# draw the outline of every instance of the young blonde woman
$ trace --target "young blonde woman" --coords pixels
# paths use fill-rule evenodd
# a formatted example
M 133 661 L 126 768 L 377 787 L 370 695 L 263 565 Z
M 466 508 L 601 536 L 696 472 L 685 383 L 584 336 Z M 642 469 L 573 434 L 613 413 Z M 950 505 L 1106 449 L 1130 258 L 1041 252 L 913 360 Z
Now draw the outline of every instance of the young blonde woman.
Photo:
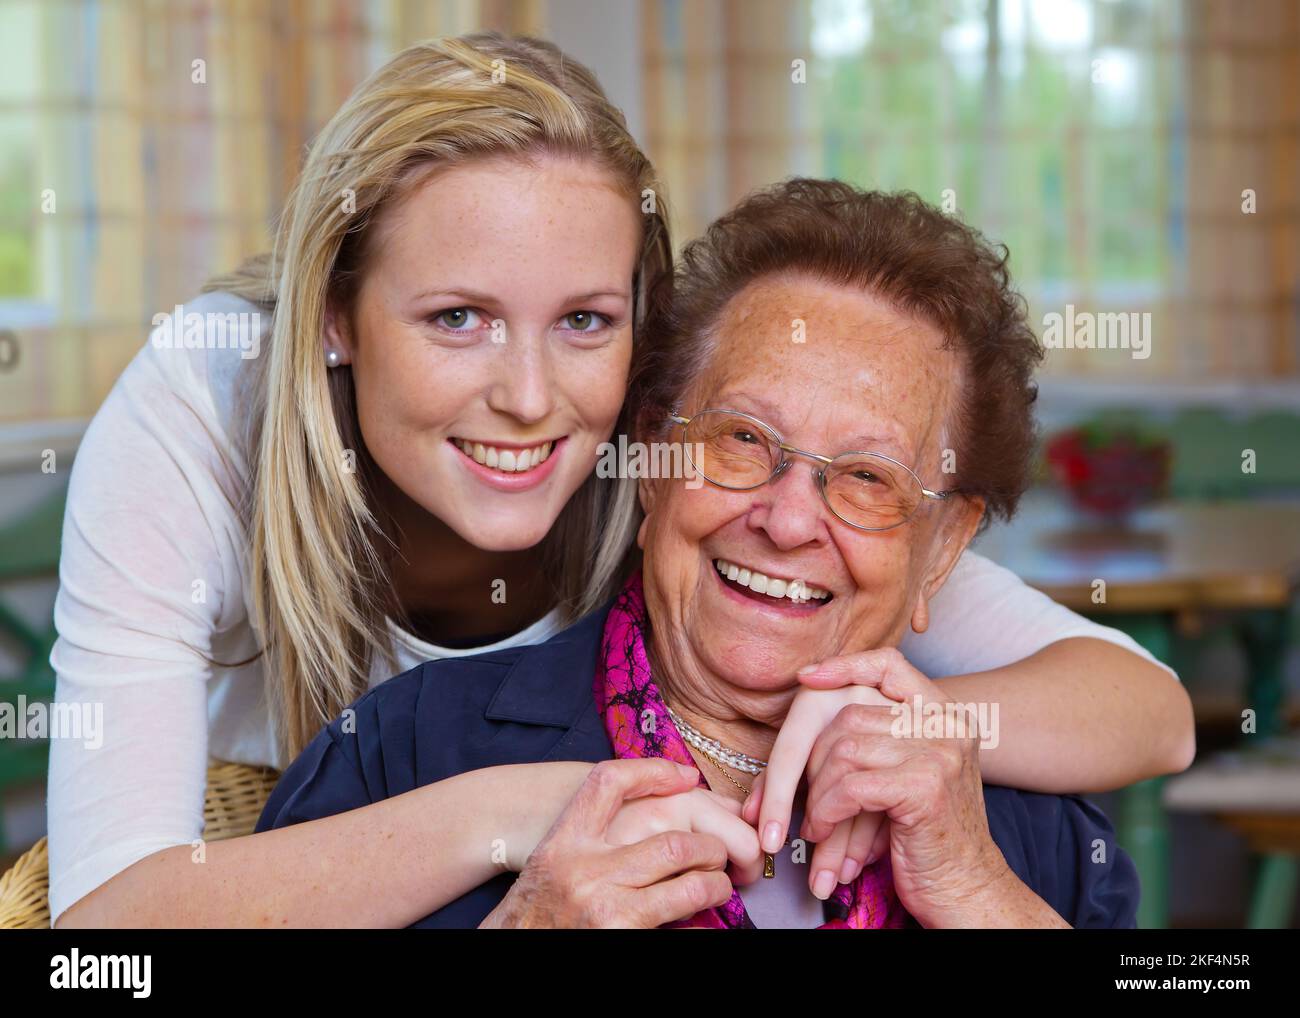
M 407 925 L 501 871 L 490 846 L 502 843 L 515 870 L 587 779 L 591 765 L 564 761 L 482 770 L 319 821 L 207 845 L 198 853 L 207 758 L 281 767 L 367 687 L 424 660 L 542 641 L 616 592 L 638 523 L 634 483 L 594 477 L 598 447 L 619 425 L 640 315 L 671 263 L 662 192 L 648 163 L 590 73 L 546 43 L 484 35 L 412 46 L 363 83 L 317 138 L 283 217 L 275 255 L 219 282 L 184 310 L 205 324 L 204 342 L 166 344 L 156 332 L 127 369 L 87 431 L 72 475 L 56 614 L 58 699 L 103 704 L 103 746 L 55 740 L 49 782 L 50 905 L 57 925 Z M 961 677 L 962 696 L 1002 702 L 1001 744 L 981 759 L 987 780 L 1046 792 L 1109 788 L 1185 766 L 1193 746 L 1189 706 L 1177 679 L 1123 637 L 1056 606 L 993 564 L 968 554 L 927 612 L 944 623 L 902 647 L 927 675 Z M 668 789 L 650 779 L 622 790 L 628 798 Z

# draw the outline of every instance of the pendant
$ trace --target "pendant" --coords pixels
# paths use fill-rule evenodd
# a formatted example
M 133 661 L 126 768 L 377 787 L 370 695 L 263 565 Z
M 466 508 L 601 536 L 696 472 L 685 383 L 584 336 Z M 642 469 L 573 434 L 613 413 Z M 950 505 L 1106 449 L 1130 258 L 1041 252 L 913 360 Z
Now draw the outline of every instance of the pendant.
M 772 854 L 764 854 L 764 860 L 763 877 L 769 879 L 775 876 L 774 858 Z

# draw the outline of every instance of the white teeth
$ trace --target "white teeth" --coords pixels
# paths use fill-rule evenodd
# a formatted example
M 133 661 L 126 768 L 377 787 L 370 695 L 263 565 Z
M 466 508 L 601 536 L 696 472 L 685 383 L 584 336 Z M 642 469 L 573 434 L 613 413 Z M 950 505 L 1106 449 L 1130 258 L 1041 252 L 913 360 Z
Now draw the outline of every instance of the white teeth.
M 455 438 L 454 443 L 467 455 L 479 463 L 504 472 L 524 472 L 532 469 L 548 458 L 552 450 L 553 443 L 549 442 L 522 450 L 498 448 L 478 442 Z
M 714 563 L 719 572 L 728 579 L 759 593 L 763 593 L 777 599 L 788 599 L 797 604 L 803 604 L 813 600 L 826 600 L 830 596 L 827 590 L 811 586 L 801 579 L 788 580 L 770 577 L 760 572 L 754 571 L 719 558 Z

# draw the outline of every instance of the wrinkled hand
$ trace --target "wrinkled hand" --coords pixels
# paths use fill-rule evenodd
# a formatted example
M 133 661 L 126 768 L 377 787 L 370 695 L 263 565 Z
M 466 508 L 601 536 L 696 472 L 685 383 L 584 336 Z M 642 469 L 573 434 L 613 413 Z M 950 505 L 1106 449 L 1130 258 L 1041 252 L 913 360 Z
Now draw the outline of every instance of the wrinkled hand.
M 979 733 L 972 719 L 959 731 L 921 738 L 921 717 L 900 718 L 896 709 L 881 705 L 854 704 L 844 707 L 817 739 L 810 756 L 804 835 L 814 842 L 829 837 L 839 824 L 866 814 L 886 815 L 894 885 L 904 906 L 923 926 L 941 926 L 980 922 L 990 903 L 1019 885 L 991 837 L 985 812 L 979 761 Z M 905 703 L 911 712 L 919 695 L 922 706 L 952 704 L 942 689 L 907 664 L 897 652 L 875 651 L 870 661 L 841 658 L 808 677 L 810 682 L 839 682 L 845 674 L 879 674 L 879 688 L 889 701 Z M 913 738 L 896 731 L 896 724 L 904 719 Z
M 699 911 L 725 903 L 732 894 L 732 883 L 725 870 L 730 859 L 742 874 L 755 872 L 760 855 L 754 831 L 733 812 L 722 807 L 710 793 L 696 794 L 699 772 L 663 759 L 605 761 L 595 766 L 560 818 L 535 849 L 506 897 L 481 924 L 482 928 L 554 927 L 651 928 L 696 915 Z
M 798 675 L 803 687 L 797 693 L 775 741 L 766 771 L 755 780 L 741 816 L 757 827 L 765 852 L 778 852 L 789 830 L 793 801 L 802 779 L 813 780 L 826 758 L 826 735 L 845 708 L 857 705 L 888 707 L 897 702 L 879 688 L 893 669 L 914 670 L 896 650 L 886 649 L 833 658 L 816 666 L 816 671 Z M 828 836 L 816 844 L 809 869 L 810 890 L 824 901 L 838 883 L 848 883 L 888 848 L 888 825 L 880 813 L 863 812 L 836 825 Z M 807 813 L 802 830 L 808 830 Z

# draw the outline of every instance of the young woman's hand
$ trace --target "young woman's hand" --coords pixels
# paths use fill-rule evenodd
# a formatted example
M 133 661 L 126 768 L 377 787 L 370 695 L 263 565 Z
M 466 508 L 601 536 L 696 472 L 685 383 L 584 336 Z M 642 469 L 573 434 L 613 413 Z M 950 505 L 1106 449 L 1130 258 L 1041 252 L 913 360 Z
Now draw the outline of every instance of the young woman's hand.
M 563 814 L 532 854 L 506 897 L 481 924 L 482 928 L 554 927 L 570 928 L 613 927 L 654 928 L 726 902 L 733 891 L 726 870 L 731 851 L 740 856 L 736 863 L 751 866 L 758 855 L 757 839 L 746 823 L 705 797 L 690 795 L 700 779 L 697 770 L 660 759 L 606 761 L 596 765 Z M 671 797 L 682 802 L 643 807 L 620 816 L 627 803 L 648 797 Z M 648 836 L 627 845 L 618 840 L 648 831 Z
M 695 787 L 686 791 L 667 795 L 652 795 L 625 802 L 607 829 L 606 838 L 611 844 L 630 845 L 669 831 L 681 831 L 712 835 L 725 844 L 730 865 L 729 874 L 734 885 L 745 886 L 761 877 L 762 857 L 757 834 L 750 824 L 741 818 L 741 803 L 702 787 Z

